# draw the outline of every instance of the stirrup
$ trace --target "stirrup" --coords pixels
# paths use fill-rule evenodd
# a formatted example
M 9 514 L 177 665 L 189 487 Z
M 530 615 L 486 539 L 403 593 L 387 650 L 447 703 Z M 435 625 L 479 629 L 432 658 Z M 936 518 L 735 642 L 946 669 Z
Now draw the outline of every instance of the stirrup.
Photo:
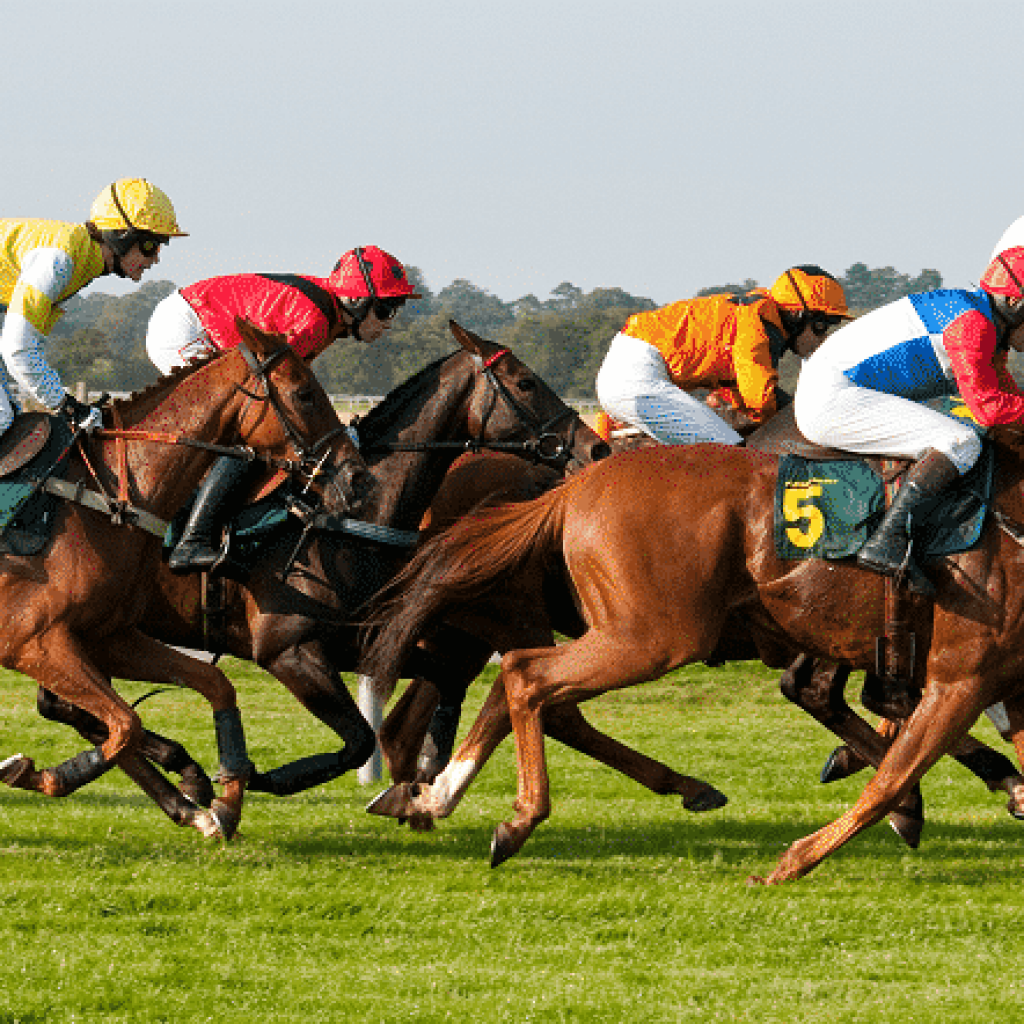
M 174 573 L 183 575 L 196 572 L 207 572 L 214 575 L 227 561 L 230 539 L 230 534 L 219 549 L 202 541 L 181 541 L 173 550 L 168 558 L 168 566 Z

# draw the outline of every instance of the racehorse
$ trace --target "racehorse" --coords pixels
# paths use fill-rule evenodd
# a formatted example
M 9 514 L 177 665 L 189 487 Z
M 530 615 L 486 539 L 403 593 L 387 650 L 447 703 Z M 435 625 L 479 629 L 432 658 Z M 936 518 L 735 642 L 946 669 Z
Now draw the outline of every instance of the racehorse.
M 30 759 L 18 754 L 0 764 L 4 780 L 59 797 L 75 786 L 77 774 L 116 764 L 145 787 L 150 772 L 139 754 L 143 728 L 137 714 L 111 686 L 112 677 L 185 685 L 200 692 L 213 708 L 225 793 L 208 814 L 190 806 L 182 822 L 209 834 L 232 835 L 239 821 L 249 765 L 234 687 L 221 671 L 176 651 L 145 634 L 140 627 L 152 602 L 161 541 L 138 525 L 173 514 L 185 502 L 218 452 L 263 459 L 276 470 L 317 480 L 332 512 L 350 508 L 363 468 L 325 392 L 282 338 L 266 335 L 239 320 L 243 341 L 235 350 L 169 376 L 104 412 L 104 429 L 70 450 L 68 475 L 75 496 L 61 507 L 51 541 L 36 555 L 0 555 L 0 600 L 6 611 L 0 636 L 0 664 L 29 676 L 58 697 L 102 722 L 105 735 L 97 748 L 58 768 L 37 771 Z M 109 516 L 95 509 L 107 505 Z
M 461 521 L 422 549 L 397 583 L 392 618 L 383 624 L 364 665 L 385 684 L 398 673 L 421 623 L 440 610 L 467 607 L 532 559 L 562 558 L 587 628 L 580 638 L 564 645 L 512 651 L 502 659 L 501 674 L 516 742 L 519 782 L 515 819 L 497 826 L 492 847 L 493 865 L 515 855 L 550 808 L 541 724 L 551 709 L 659 677 L 675 667 L 714 657 L 732 622 L 741 621 L 764 663 L 781 668 L 799 652 L 871 671 L 875 663 L 876 640 L 884 631 L 884 579 L 849 562 L 785 561 L 774 551 L 773 514 L 778 462 L 755 450 L 701 444 L 690 448 L 648 448 L 613 457 L 531 502 L 495 509 Z M 1024 746 L 1024 701 L 1021 697 L 1024 572 L 1020 523 L 1024 518 L 1024 465 L 1018 440 L 1005 434 L 997 438 L 996 526 L 989 522 L 976 549 L 947 558 L 933 573 L 939 585 L 936 603 L 915 602 L 908 616 L 919 650 L 915 681 L 923 696 L 853 808 L 831 825 L 791 845 L 767 880 L 772 883 L 800 877 L 853 836 L 891 811 L 938 758 L 955 746 L 985 707 L 1002 699 L 1009 717 L 1019 760 Z M 471 732 L 433 785 L 398 787 L 388 813 L 437 817 L 449 814 L 497 742 L 484 728 Z
M 393 782 L 432 782 L 450 758 L 466 690 L 495 652 L 554 644 L 553 630 L 577 638 L 585 629 L 558 560 L 547 559 L 541 564 L 526 564 L 504 579 L 499 591 L 465 609 L 447 609 L 444 621 L 467 629 L 461 677 L 449 672 L 438 689 L 423 680 L 412 681 L 381 727 L 378 739 Z M 787 698 L 846 741 L 867 750 L 866 757 L 839 747 L 821 776 L 830 782 L 870 763 L 879 764 L 892 730 L 877 736 L 843 699 L 850 668 L 800 655 L 783 673 L 779 687 Z M 658 794 L 680 794 L 688 810 L 703 810 L 724 805 L 725 797 L 708 784 L 686 776 L 615 741 L 590 726 L 573 703 L 548 708 L 544 733 L 617 769 Z M 455 521 L 476 503 L 526 500 L 551 488 L 561 479 L 546 469 L 494 454 L 467 456 L 455 464 L 434 501 L 424 535 L 435 533 Z M 990 790 L 1004 789 L 1009 795 L 1008 811 L 1021 818 L 1024 783 L 1012 761 L 968 735 L 950 754 L 985 782 Z M 923 822 L 923 800 L 917 786 L 889 816 L 894 830 L 912 848 L 919 844 Z M 477 722 L 488 718 L 491 738 L 512 732 L 500 679 L 495 683 Z M 791 408 L 766 427 L 748 434 L 747 445 L 778 454 L 781 439 L 790 437 Z M 731 650 L 720 648 L 711 662 L 757 657 L 756 647 L 730 638 Z M 893 713 L 892 705 L 878 704 L 880 683 L 872 672 L 865 679 L 865 696 L 872 711 Z M 369 806 L 374 813 L 390 814 L 391 800 L 386 793 Z M 628 434 L 624 448 L 613 432 L 613 450 L 628 450 L 645 444 Z M 413 827 L 430 828 L 433 819 L 412 818 Z
M 355 668 L 358 655 L 356 612 L 407 559 L 415 532 L 449 465 L 467 448 L 499 447 L 515 462 L 540 463 L 554 477 L 607 455 L 607 446 L 549 387 L 510 352 L 453 322 L 449 325 L 460 350 L 430 364 L 392 392 L 355 425 L 376 486 L 359 522 L 314 521 L 307 538 L 301 520 L 293 518 L 245 576 L 221 581 L 220 619 L 212 634 L 203 612 L 203 585 L 198 576 L 177 576 L 161 565 L 154 597 L 141 628 L 165 642 L 231 654 L 258 663 L 281 681 L 308 710 L 342 738 L 343 750 L 303 758 L 282 767 L 253 774 L 248 789 L 286 796 L 328 781 L 365 762 L 373 750 L 374 734 L 354 703 L 338 671 Z M 201 802 L 207 798 L 203 771 L 180 745 L 147 732 L 144 748 L 148 757 L 163 768 L 184 774 L 186 795 Z M 41 692 L 40 707 L 44 716 L 73 725 L 94 743 L 103 726 Z M 177 788 L 157 774 L 147 791 L 175 821 L 188 805 Z M 462 655 L 457 651 L 443 653 L 445 672 Z

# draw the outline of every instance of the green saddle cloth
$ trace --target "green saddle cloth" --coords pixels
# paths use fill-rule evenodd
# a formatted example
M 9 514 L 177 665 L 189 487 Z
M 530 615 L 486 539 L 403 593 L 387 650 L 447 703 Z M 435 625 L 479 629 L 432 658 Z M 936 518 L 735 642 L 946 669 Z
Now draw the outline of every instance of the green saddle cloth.
M 838 559 L 855 554 L 877 528 L 885 509 L 884 486 L 880 477 L 863 460 L 815 461 L 792 455 L 781 457 L 775 500 L 774 538 L 779 557 L 789 559 L 817 558 Z M 980 460 L 958 482 L 921 508 L 913 527 L 915 557 L 921 559 L 937 558 L 968 550 L 978 544 L 992 496 L 995 466 L 995 449 L 986 440 Z M 983 436 L 985 430 L 970 417 L 962 400 L 955 396 L 928 403 L 933 408 L 970 423 Z

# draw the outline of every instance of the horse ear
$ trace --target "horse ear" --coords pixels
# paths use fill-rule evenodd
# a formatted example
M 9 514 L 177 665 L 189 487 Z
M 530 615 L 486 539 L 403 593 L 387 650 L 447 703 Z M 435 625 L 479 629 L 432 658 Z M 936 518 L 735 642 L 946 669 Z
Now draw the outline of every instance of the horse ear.
M 449 320 L 449 329 L 462 348 L 479 357 L 485 359 L 501 349 L 501 345 L 482 338 L 473 332 L 463 327 L 454 320 Z
M 278 344 L 285 340 L 283 336 L 274 335 L 263 331 L 244 317 L 235 315 L 235 325 L 239 335 L 245 345 L 256 355 L 262 358 L 267 351 L 276 348 Z

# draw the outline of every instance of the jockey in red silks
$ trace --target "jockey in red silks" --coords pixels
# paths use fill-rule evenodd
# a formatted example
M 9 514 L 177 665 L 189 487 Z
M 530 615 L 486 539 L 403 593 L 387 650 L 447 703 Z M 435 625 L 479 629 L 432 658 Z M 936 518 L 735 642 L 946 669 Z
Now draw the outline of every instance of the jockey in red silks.
M 1008 349 L 1024 350 L 1024 222 L 1021 227 L 1006 233 L 994 252 L 977 290 L 944 289 L 908 296 L 873 311 L 833 333 L 803 365 L 794 398 L 796 423 L 807 438 L 817 443 L 866 455 L 900 456 L 916 460 L 879 527 L 857 555 L 860 565 L 889 576 L 905 572 L 910 589 L 931 597 L 934 587 L 911 557 L 912 514 L 974 466 L 982 451 L 981 439 L 971 426 L 925 406 L 923 400 L 959 392 L 976 421 L 985 427 L 1024 423 L 1024 395 L 1007 370 Z
M 242 317 L 266 332 L 282 334 L 300 357 L 311 361 L 337 339 L 349 337 L 368 344 L 379 340 L 390 327 L 396 314 L 408 298 L 418 298 L 401 263 L 376 246 L 355 248 L 343 254 L 327 278 L 293 274 L 238 274 L 201 281 L 171 294 L 155 307 L 149 323 L 146 345 L 150 358 L 162 372 L 237 345 L 240 341 L 235 318 Z M 213 569 L 220 557 L 219 530 L 228 513 L 228 499 L 239 493 L 251 467 L 244 461 L 227 456 L 217 459 L 201 487 L 180 540 L 169 558 L 170 568 L 178 573 Z
M 4 367 L 36 402 L 52 410 L 61 410 L 80 428 L 89 431 L 102 423 L 100 410 L 86 405 L 64 388 L 57 373 L 48 363 L 43 344 L 62 315 L 61 304 L 101 275 L 114 274 L 137 282 L 159 259 L 159 249 L 173 237 L 183 237 L 172 205 L 166 194 L 142 178 L 125 178 L 112 183 L 94 200 L 86 223 L 14 218 L 0 219 L 0 313 L 3 317 L 0 346 Z M 5 373 L 0 372 L 0 434 L 7 430 L 14 418 L 18 407 Z

